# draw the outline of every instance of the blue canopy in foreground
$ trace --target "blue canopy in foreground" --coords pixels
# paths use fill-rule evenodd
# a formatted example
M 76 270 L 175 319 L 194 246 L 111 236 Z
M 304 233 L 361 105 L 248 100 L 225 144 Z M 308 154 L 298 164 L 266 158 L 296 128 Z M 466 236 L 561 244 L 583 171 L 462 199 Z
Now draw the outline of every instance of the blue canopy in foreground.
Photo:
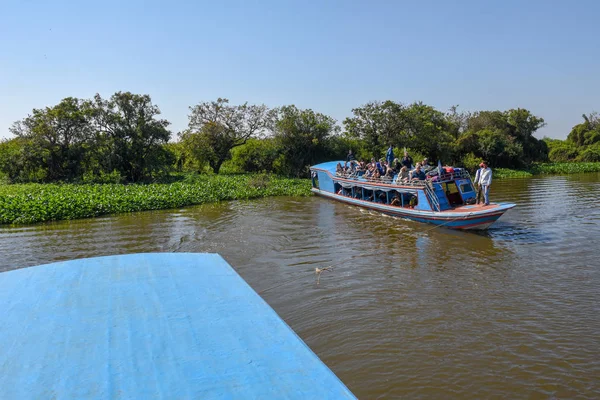
M 355 398 L 343 384 L 278 316 L 218 254 L 174 254 L 160 253 L 103 257 L 62 262 L 0 273 L 0 399 L 87 399 L 108 398 L 131 399 L 275 399 L 335 399 Z

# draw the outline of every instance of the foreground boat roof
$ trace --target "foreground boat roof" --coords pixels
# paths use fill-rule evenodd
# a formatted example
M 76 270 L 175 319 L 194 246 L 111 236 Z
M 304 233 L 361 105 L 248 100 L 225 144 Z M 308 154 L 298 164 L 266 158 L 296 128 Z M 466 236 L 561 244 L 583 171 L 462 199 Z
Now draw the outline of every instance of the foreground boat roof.
M 68 261 L 0 273 L 0 399 L 63 398 L 89 399 L 94 398 L 145 399 L 206 398 L 214 399 L 245 398 L 327 399 L 354 398 L 352 394 L 301 340 L 218 254 L 161 253 L 114 256 Z

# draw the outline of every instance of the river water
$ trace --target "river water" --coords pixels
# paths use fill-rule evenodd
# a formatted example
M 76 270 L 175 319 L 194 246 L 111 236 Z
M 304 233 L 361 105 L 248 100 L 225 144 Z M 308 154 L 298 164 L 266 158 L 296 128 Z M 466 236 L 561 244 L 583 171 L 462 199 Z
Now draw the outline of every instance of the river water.
M 0 271 L 67 259 L 134 252 L 219 252 L 258 293 L 259 293 L 358 397 L 366 399 L 391 398 L 500 398 L 523 399 L 569 398 L 600 398 L 600 173 L 494 181 L 491 196 L 493 201 L 511 201 L 518 204 L 485 233 L 459 232 L 389 217 L 322 198 L 272 198 L 169 210 L 21 227 L 0 227 Z M 334 269 L 323 272 L 317 285 L 315 269 L 333 265 Z

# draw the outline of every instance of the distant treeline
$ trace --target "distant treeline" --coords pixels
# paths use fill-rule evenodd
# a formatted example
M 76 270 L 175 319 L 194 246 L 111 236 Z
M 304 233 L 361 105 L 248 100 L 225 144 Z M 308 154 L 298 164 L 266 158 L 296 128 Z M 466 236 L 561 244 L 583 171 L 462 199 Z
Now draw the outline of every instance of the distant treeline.
M 98 94 L 92 99 L 65 98 L 56 106 L 37 109 L 9 129 L 15 138 L 0 142 L 0 179 L 10 182 L 146 182 L 164 179 L 174 172 L 194 171 L 199 172 L 268 172 L 295 177 L 307 176 L 309 166 L 326 160 L 343 159 L 351 148 L 359 160 L 382 156 L 391 144 L 398 158 L 405 147 L 416 161 L 424 157 L 473 169 L 484 159 L 493 167 L 523 169 L 535 162 L 600 161 L 600 119 L 596 113 L 584 116 L 584 122 L 573 127 L 566 140 L 537 139 L 532 135 L 546 123 L 525 108 L 495 111 L 459 112 L 455 106 L 445 113 L 420 102 L 407 105 L 391 101 L 368 103 L 352 110 L 353 116 L 343 121 L 343 131 L 333 118 L 309 109 L 303 110 L 292 105 L 271 109 L 263 105 L 232 105 L 225 99 L 200 103 L 190 108 L 188 128 L 174 138 L 167 121 L 159 118 L 160 112 L 149 96 L 120 91 L 106 100 Z

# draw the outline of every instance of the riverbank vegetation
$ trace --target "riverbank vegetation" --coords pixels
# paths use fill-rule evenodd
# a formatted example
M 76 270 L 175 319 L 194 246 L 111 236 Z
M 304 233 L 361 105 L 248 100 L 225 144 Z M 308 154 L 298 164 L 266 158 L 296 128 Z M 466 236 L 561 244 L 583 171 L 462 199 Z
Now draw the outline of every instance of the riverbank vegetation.
M 308 177 L 310 165 L 329 160 L 344 159 L 350 148 L 358 159 L 380 158 L 391 144 L 398 158 L 406 149 L 416 162 L 426 157 L 432 161 L 474 169 L 484 160 L 495 170 L 495 177 L 522 177 L 534 174 L 600 171 L 600 119 L 596 113 L 583 116 L 584 121 L 573 128 L 566 140 L 538 139 L 533 136 L 546 122 L 526 109 L 461 112 L 455 106 L 445 113 L 421 102 L 406 104 L 389 101 L 367 103 L 352 110 L 352 115 L 341 123 L 322 113 L 289 105 L 271 109 L 263 105 L 233 105 L 225 98 L 190 106 L 188 128 L 176 134 L 169 130 L 170 122 L 160 117 L 160 110 L 148 96 L 118 91 L 107 100 L 98 95 L 90 99 L 65 98 L 56 105 L 36 110 L 10 127 L 12 138 L 0 142 L 0 186 L 0 207 L 0 223 L 34 222 L 95 216 L 112 213 L 175 207 L 216 201 L 284 194 L 309 194 L 309 181 L 283 179 Z
M 352 115 L 340 124 L 331 117 L 309 109 L 300 109 L 292 105 L 270 109 L 264 105 L 233 105 L 225 98 L 190 106 L 188 128 L 174 135 L 169 129 L 170 123 L 160 117 L 160 111 L 148 95 L 117 92 L 106 100 L 98 94 L 91 99 L 66 98 L 54 106 L 32 110 L 31 114 L 13 124 L 10 130 L 14 137 L 0 142 L 0 179 L 8 183 L 53 182 L 86 183 L 137 183 L 164 182 L 174 173 L 190 172 L 219 174 L 225 172 L 245 173 L 265 172 L 291 177 L 308 177 L 308 166 L 325 160 L 343 159 L 351 148 L 358 159 L 380 158 L 391 144 L 399 158 L 406 148 L 416 161 L 426 156 L 431 160 L 473 169 L 484 159 L 493 168 L 504 168 L 535 173 L 538 164 L 548 162 L 600 162 L 600 119 L 596 113 L 583 116 L 584 121 L 573 128 L 566 140 L 538 139 L 533 136 L 546 122 L 526 109 L 518 108 L 500 111 L 459 112 L 457 106 L 443 112 L 420 102 L 405 104 L 392 101 L 370 102 L 352 110 Z
M 494 178 L 525 178 L 537 175 L 559 175 L 582 173 L 600 172 L 600 162 L 557 162 L 555 163 L 535 163 L 529 166 L 529 168 L 525 170 L 517 170 L 505 168 L 496 168 L 494 171 Z
M 166 209 L 229 200 L 250 199 L 271 196 L 305 196 L 310 194 L 310 179 L 290 179 L 266 174 L 248 174 L 246 175 L 212 176 L 188 175 L 173 183 L 153 184 L 27 184 L 0 185 L 0 224 L 20 224 L 59 220 L 93 217 L 110 214 L 148 210 Z

